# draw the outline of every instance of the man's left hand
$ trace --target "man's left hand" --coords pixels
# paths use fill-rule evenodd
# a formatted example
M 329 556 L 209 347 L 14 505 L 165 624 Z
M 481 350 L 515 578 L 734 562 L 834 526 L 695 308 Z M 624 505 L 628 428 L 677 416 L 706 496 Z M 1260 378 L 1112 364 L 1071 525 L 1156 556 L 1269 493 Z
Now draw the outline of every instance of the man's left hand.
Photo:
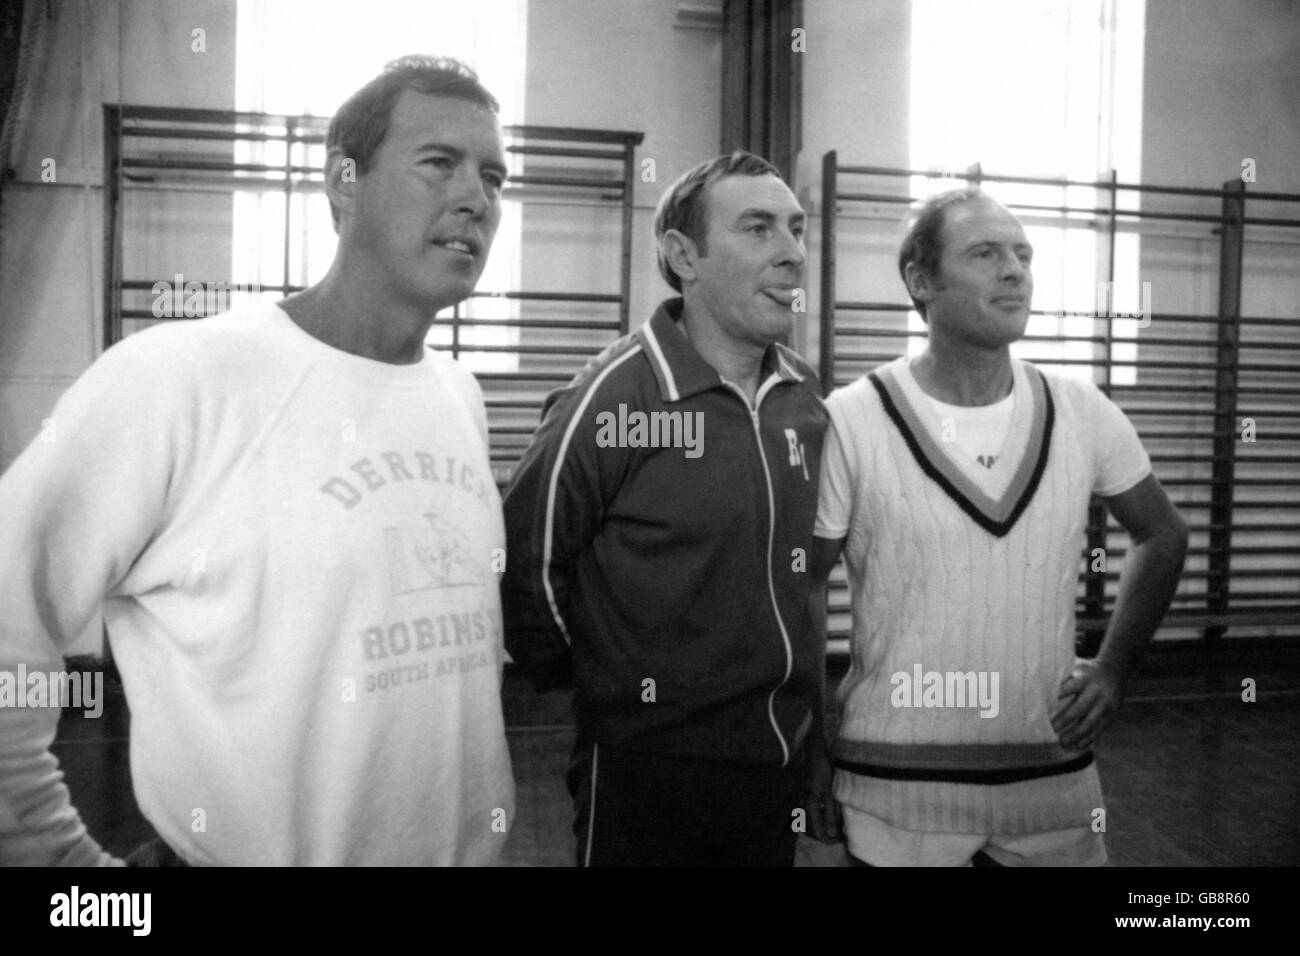
M 811 836 L 822 843 L 835 843 L 844 841 L 840 807 L 833 794 L 833 769 L 828 751 L 824 744 L 817 743 L 813 745 L 811 759 L 811 781 L 806 802 L 809 818 Z

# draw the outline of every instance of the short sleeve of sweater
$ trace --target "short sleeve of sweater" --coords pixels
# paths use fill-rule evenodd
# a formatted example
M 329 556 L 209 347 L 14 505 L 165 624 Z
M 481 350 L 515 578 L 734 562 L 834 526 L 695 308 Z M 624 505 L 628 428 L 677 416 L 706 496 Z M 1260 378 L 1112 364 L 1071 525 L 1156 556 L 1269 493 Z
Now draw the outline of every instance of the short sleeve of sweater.
M 851 396 L 844 388 L 825 400 L 830 416 L 830 423 L 825 440 L 821 470 L 818 510 L 814 530 L 815 536 L 832 539 L 847 537 L 853 515 L 854 486 L 856 478 L 851 464 L 853 444 L 847 425 L 846 407 L 851 403 Z
M 1094 429 L 1097 463 L 1093 486 L 1094 493 L 1102 497 L 1108 497 L 1128 491 L 1151 473 L 1150 459 L 1133 425 L 1121 409 L 1108 397 L 1096 390 Z

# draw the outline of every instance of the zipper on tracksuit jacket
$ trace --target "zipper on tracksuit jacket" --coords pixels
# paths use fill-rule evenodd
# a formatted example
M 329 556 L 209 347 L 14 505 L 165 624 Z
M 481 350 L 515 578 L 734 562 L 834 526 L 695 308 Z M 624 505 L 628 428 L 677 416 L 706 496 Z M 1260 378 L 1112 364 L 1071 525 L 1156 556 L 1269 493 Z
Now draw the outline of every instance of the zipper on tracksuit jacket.
M 769 719 L 783 752 L 782 767 L 788 766 L 790 759 L 789 747 L 775 717 L 774 706 L 775 694 L 788 682 L 793 666 L 793 656 L 792 647 L 781 614 L 776 595 L 772 570 L 772 552 L 775 530 L 775 502 L 771 475 L 763 444 L 759 414 L 762 400 L 769 391 L 782 382 L 779 377 L 773 376 L 760 386 L 752 406 L 742 390 L 733 383 L 724 379 L 724 383 L 736 393 L 749 413 L 764 473 L 767 488 L 769 512 L 769 527 L 766 565 L 769 594 L 786 653 L 786 672 L 781 682 L 769 693 L 768 704 Z

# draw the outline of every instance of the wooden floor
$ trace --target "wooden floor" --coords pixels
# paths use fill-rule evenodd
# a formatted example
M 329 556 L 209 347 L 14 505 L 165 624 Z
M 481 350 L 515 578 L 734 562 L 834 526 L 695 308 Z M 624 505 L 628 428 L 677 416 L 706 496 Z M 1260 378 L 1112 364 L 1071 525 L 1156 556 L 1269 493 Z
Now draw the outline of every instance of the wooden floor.
M 1156 655 L 1098 748 L 1098 761 L 1107 803 L 1107 844 L 1111 866 L 1300 866 L 1300 654 L 1263 654 L 1244 649 L 1211 655 Z M 517 789 L 518 812 L 503 863 L 518 866 L 571 866 L 574 858 L 570 800 L 563 781 L 573 737 L 566 694 L 535 695 L 522 681 L 508 676 L 503 698 Z M 153 834 L 137 808 L 130 789 L 125 716 L 119 697 L 100 720 L 65 716 L 55 746 L 73 796 L 92 834 L 113 853 L 125 854 Z M 808 841 L 799 848 L 801 865 L 836 865 L 843 853 Z M 1242 701 L 1242 680 L 1255 680 L 1257 699 L 1252 703 Z

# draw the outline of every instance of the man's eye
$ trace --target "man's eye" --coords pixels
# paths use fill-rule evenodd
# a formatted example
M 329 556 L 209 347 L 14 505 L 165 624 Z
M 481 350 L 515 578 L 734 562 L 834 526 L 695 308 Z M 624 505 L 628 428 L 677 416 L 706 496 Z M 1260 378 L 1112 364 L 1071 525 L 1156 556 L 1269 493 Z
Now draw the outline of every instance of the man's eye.
M 423 162 L 439 168 L 451 168 L 455 163 L 449 157 L 441 156 L 430 156 L 423 160 Z
M 768 224 L 764 223 L 755 223 L 748 227 L 748 231 L 757 235 L 760 234 L 766 234 L 769 228 Z
M 495 190 L 499 191 L 503 188 L 505 179 L 500 173 L 485 173 L 482 178 Z

